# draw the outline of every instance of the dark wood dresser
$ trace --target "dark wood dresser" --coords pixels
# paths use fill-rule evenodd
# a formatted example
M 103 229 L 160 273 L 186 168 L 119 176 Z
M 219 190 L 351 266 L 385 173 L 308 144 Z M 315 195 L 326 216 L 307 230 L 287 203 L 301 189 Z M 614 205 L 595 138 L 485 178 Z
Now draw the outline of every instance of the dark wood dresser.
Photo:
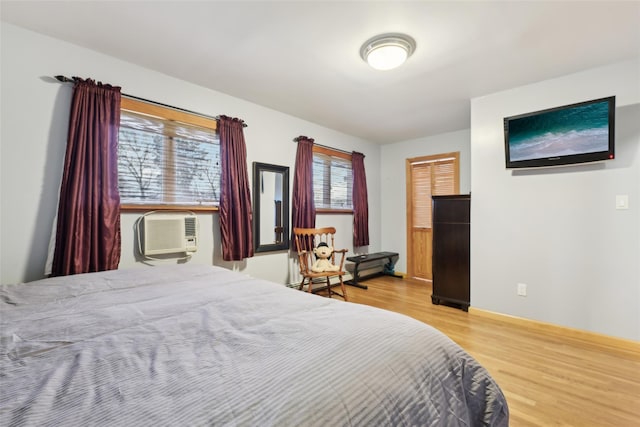
M 471 199 L 470 195 L 452 195 L 448 196 L 433 196 L 433 256 L 432 261 L 433 283 L 432 303 L 451 305 L 467 311 L 470 304 L 470 203 Z

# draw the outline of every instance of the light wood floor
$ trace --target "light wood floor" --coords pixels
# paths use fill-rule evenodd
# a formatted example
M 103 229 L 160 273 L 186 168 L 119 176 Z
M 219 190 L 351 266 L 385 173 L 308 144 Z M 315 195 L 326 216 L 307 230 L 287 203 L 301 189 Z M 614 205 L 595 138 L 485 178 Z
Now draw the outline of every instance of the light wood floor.
M 640 426 L 640 342 L 609 340 L 605 337 L 568 329 L 549 327 L 536 322 L 520 321 L 503 321 L 502 316 L 491 317 L 472 309 L 469 313 L 455 308 L 431 305 L 431 285 L 420 281 L 382 276 L 366 280 L 367 290 L 346 286 L 350 302 L 365 304 L 402 313 L 429 324 L 443 332 L 464 348 L 488 370 L 503 390 L 510 408 L 510 426 L 611 426 L 622 427 Z

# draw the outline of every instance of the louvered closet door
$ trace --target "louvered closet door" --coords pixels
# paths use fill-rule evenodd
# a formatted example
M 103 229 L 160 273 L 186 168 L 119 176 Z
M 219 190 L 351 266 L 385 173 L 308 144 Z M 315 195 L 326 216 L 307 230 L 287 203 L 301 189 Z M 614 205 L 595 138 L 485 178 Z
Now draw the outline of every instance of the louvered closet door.
M 432 280 L 432 195 L 440 195 L 457 194 L 459 190 L 459 153 L 448 153 L 440 155 L 409 159 L 407 161 L 407 272 L 409 277 L 425 280 Z

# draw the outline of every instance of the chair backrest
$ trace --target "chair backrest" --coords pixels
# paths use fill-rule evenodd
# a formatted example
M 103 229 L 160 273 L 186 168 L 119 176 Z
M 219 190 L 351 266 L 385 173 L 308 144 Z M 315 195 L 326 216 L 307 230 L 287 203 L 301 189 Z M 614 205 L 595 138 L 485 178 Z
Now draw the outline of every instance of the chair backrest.
M 334 246 L 334 239 L 336 231 L 335 227 L 326 227 L 322 228 L 294 228 L 294 238 L 297 252 L 306 251 L 312 251 L 319 243 L 323 242 L 332 247 Z
M 335 227 L 324 227 L 322 228 L 294 228 L 294 243 L 298 255 L 300 266 L 300 271 L 302 275 L 308 274 L 314 261 L 314 254 L 313 250 L 319 243 L 323 242 L 336 249 L 334 242 L 336 230 Z M 331 263 L 335 265 L 335 252 L 331 257 Z

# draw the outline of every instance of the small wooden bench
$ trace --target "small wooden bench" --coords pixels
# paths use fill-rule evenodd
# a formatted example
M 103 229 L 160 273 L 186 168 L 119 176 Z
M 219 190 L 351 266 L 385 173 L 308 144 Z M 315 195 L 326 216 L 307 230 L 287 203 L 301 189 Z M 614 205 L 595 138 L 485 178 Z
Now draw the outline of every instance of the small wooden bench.
M 398 258 L 399 254 L 394 252 L 378 252 L 374 253 L 353 256 L 345 258 L 346 260 L 354 263 L 353 278 L 343 283 L 364 289 L 368 289 L 368 287 L 359 283 L 360 280 L 365 280 L 365 279 L 381 275 L 388 275 L 394 277 L 401 277 L 403 276 L 397 275 L 393 272 L 394 258 Z M 382 260 L 388 259 L 388 263 L 383 267 L 383 271 L 362 277 L 359 274 L 360 265 Z

